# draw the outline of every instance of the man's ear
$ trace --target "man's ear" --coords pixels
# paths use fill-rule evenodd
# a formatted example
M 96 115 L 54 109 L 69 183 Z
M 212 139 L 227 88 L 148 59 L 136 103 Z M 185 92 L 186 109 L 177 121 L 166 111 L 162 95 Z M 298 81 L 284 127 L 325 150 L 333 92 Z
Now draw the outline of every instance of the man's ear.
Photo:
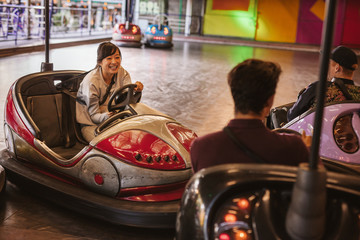
M 336 63 L 335 68 L 335 73 L 342 72 L 343 69 L 342 68 L 340 65 L 341 64 Z

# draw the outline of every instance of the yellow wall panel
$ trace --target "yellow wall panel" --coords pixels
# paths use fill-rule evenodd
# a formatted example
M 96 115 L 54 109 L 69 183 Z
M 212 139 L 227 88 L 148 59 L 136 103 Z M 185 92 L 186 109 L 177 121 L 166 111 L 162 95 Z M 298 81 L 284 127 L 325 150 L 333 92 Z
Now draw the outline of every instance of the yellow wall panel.
M 256 28 L 257 0 L 249 0 L 249 6 L 247 11 L 237 10 L 221 10 L 213 9 L 213 0 L 207 0 L 206 12 L 204 18 L 204 34 L 207 35 L 230 36 L 234 37 L 238 37 L 254 39 L 255 35 Z
M 261 41 L 280 42 L 288 42 L 292 43 L 296 42 L 297 25 L 298 17 L 299 12 L 300 0 L 258 0 L 258 16 L 257 29 L 256 33 L 255 40 Z
M 227 36 L 247 38 L 254 39 L 256 27 L 254 20 L 247 18 L 238 17 L 234 16 L 222 15 L 205 15 L 204 20 L 204 34 L 209 35 Z

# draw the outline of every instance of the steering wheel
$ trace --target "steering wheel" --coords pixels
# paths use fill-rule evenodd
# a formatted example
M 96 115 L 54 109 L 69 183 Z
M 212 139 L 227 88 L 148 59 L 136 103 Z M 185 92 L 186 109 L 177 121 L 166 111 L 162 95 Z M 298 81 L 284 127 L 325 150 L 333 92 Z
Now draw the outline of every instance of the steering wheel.
M 142 94 L 143 93 L 139 92 L 134 93 L 134 89 L 138 86 L 135 84 L 128 84 L 115 91 L 110 98 L 108 104 L 108 111 L 111 112 L 117 110 L 124 110 L 125 106 L 129 104 L 136 103 L 141 99 Z
M 165 15 L 156 15 L 153 19 L 153 24 L 158 24 L 158 26 L 164 25 L 168 25 L 168 17 Z

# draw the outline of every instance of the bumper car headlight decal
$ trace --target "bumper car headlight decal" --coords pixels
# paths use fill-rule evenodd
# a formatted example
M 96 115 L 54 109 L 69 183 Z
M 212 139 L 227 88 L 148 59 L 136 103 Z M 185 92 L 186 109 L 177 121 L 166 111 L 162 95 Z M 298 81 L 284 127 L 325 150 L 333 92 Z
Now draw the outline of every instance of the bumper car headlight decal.
M 156 27 L 154 25 L 151 29 L 151 33 L 154 34 L 156 33 Z
M 135 34 L 139 31 L 138 30 L 136 26 L 133 26 L 132 29 L 132 33 Z
M 359 148 L 359 142 L 356 134 L 352 126 L 352 114 L 348 114 L 348 115 L 343 116 L 336 120 L 334 124 L 334 131 L 333 129 L 334 137 L 335 141 L 338 147 L 343 151 L 347 153 L 355 153 Z
M 139 166 L 153 169 L 170 170 L 178 170 L 186 168 L 185 162 L 177 151 L 163 140 L 147 132 L 139 130 L 129 130 L 114 135 L 98 143 L 96 147 L 100 150 L 128 163 Z

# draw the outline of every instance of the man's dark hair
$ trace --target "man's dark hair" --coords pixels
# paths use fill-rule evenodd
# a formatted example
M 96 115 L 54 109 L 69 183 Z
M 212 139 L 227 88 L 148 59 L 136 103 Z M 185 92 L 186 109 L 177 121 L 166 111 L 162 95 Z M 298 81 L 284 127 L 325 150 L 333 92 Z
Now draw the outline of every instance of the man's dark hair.
M 231 89 L 231 92 L 234 100 L 236 112 L 247 114 L 250 112 L 257 114 L 261 114 L 261 112 L 266 105 L 269 98 L 274 95 L 281 71 L 281 67 L 277 64 L 256 59 L 249 59 L 240 63 L 231 70 L 228 75 L 228 83 Z
M 120 51 L 119 52 L 121 58 L 121 52 L 119 48 L 117 46 L 110 42 L 103 42 L 98 46 L 97 53 L 97 66 L 101 63 L 103 59 L 116 53 L 116 51 Z

